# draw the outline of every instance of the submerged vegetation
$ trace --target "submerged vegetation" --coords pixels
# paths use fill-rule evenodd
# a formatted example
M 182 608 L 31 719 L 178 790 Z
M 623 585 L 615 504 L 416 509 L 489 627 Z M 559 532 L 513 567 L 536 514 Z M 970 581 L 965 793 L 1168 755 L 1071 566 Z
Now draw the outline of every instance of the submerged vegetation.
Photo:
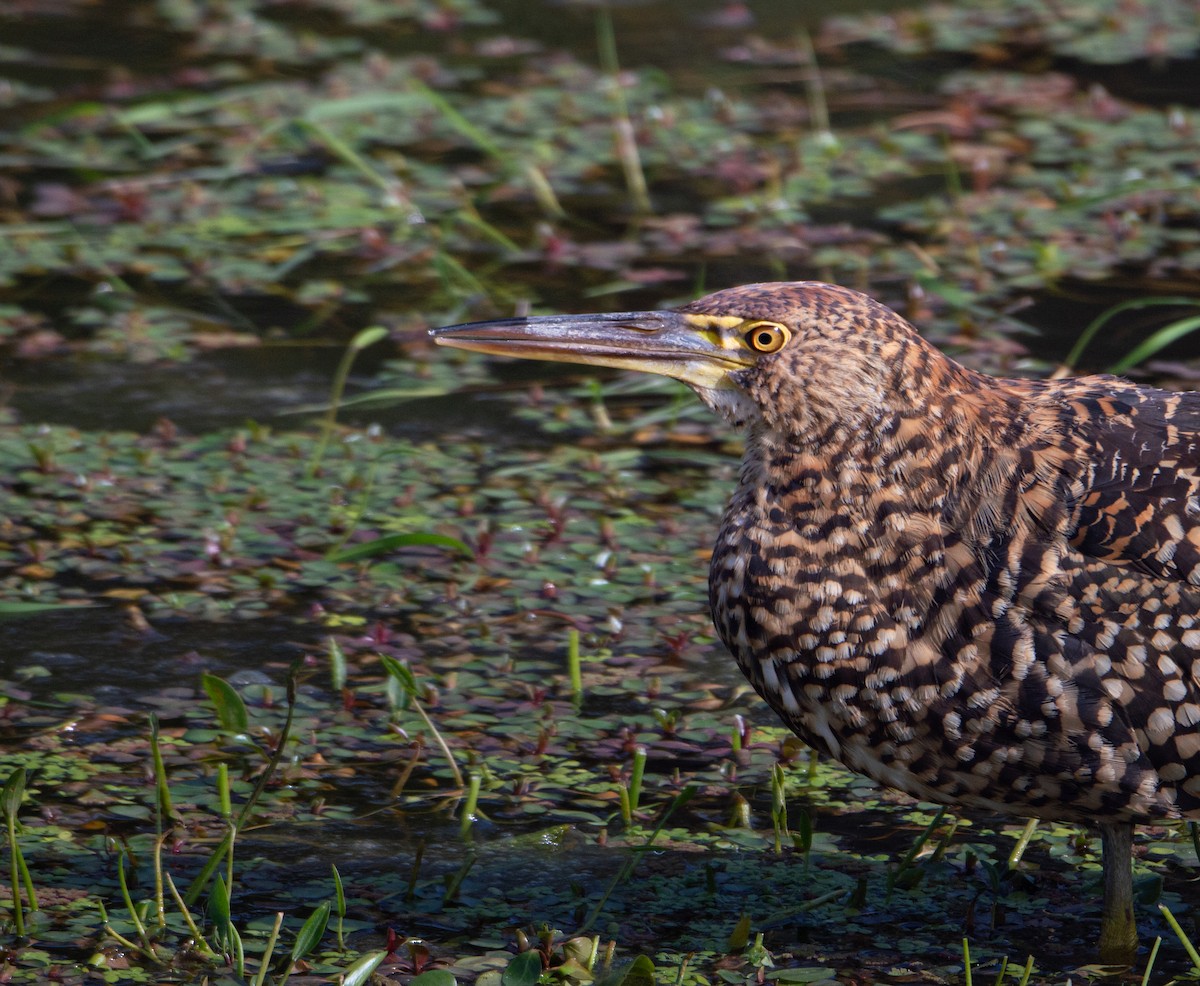
M 714 640 L 705 609 L 707 554 L 736 465 L 735 441 L 672 384 L 506 366 L 429 350 L 426 327 L 514 309 L 651 308 L 737 281 L 821 277 L 873 292 L 969 364 L 1004 374 L 1116 366 L 1174 386 L 1193 381 L 1200 275 L 1196 12 L 1188 2 L 874 4 L 876 11 L 799 24 L 792 3 L 599 5 L 492 0 L 15 1 L 0 12 L 0 351 L 6 367 L 0 441 L 0 809 L 5 821 L 2 982 L 384 983 L 502 986 L 560 983 L 1081 982 L 1110 972 L 1091 965 L 1100 849 L 1089 832 L 945 813 L 892 794 L 816 758 L 768 716 Z M 1154 827 L 1138 845 L 1139 921 L 1157 937 L 1129 980 L 1197 976 L 1193 834 Z

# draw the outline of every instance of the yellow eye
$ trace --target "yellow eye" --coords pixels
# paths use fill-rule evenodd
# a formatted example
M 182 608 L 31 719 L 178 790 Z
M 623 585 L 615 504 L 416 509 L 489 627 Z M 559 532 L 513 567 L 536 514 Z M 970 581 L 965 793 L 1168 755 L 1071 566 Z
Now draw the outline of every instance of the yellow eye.
M 749 326 L 743 337 L 747 345 L 754 351 L 765 354 L 777 352 L 789 341 L 791 334 L 787 328 L 779 324 L 771 322 L 755 322 Z

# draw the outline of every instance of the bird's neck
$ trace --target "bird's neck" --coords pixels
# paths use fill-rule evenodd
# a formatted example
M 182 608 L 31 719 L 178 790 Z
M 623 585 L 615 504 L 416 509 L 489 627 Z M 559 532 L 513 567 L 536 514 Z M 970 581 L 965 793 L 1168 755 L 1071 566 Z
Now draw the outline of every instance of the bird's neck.
M 949 523 L 961 523 L 966 519 L 956 515 L 965 493 L 984 498 L 1000 474 L 1016 468 L 1014 449 L 1027 444 L 1037 426 L 1019 390 L 993 378 L 983 376 L 943 357 L 936 366 L 902 376 L 906 385 L 848 411 L 844 405 L 828 409 L 812 402 L 798 409 L 791 418 L 772 427 L 761 421 L 749 431 L 741 490 L 759 490 L 765 508 L 804 503 L 811 509 L 867 519 L 896 518 L 874 533 L 885 540 L 904 515 L 939 516 Z
M 947 586 L 982 564 L 981 557 L 1005 516 L 1004 503 L 1028 471 L 1019 451 L 1039 445 L 1030 434 L 1038 425 L 1024 414 L 1019 391 L 987 377 L 985 386 L 970 379 L 971 372 L 958 367 L 963 376 L 941 379 L 939 388 L 888 399 L 885 410 L 805 435 L 759 427 L 751 430 L 737 490 L 728 510 L 715 553 L 712 586 L 714 614 L 735 611 L 751 615 L 773 639 L 804 641 L 806 647 L 840 646 L 860 638 L 856 630 L 894 624 L 898 643 L 932 633 L 931 621 Z

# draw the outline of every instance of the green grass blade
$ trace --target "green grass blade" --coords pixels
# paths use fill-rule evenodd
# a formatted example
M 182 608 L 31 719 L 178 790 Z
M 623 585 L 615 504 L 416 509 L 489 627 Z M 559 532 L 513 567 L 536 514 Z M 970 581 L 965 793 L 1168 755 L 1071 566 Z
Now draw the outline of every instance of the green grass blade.
M 1190 939 L 1179 924 L 1171 911 L 1164 904 L 1158 904 L 1160 911 L 1186 951 L 1193 966 L 1193 969 L 1200 970 L 1200 956 Z
M 346 686 L 347 676 L 347 663 L 344 651 L 332 635 L 327 638 L 327 650 L 330 662 L 331 688 L 336 693 L 341 693 Z
M 407 666 L 398 660 L 386 654 L 380 654 L 379 658 L 384 668 L 389 675 L 400 683 L 405 693 L 411 698 L 417 694 L 417 686 L 414 674 Z
M 276 912 L 273 924 L 260 961 L 259 971 L 253 982 L 253 986 L 265 986 L 267 973 L 269 969 L 284 917 L 283 912 Z M 285 982 L 290 975 L 291 967 L 289 963 L 288 969 L 284 973 L 281 984 Z
M 1088 346 L 1100 330 L 1115 317 L 1125 312 L 1149 307 L 1168 306 L 1195 307 L 1197 301 L 1193 298 L 1178 296 L 1159 296 L 1148 298 L 1132 299 L 1109 308 L 1094 319 L 1080 334 L 1064 361 L 1065 365 L 1072 368 L 1076 366 Z
M 213 888 L 210 894 L 207 914 L 209 921 L 213 924 L 219 935 L 224 935 L 230 922 L 230 902 L 228 889 L 222 876 L 218 874 L 214 881 Z
M 1008 869 L 1013 870 L 1017 868 L 1038 827 L 1038 819 L 1032 818 L 1027 821 L 1026 825 L 1008 857 L 1007 863 Z
M 380 326 L 370 326 L 358 332 L 350 342 L 344 352 L 333 377 L 327 410 L 322 420 L 320 432 L 308 465 L 308 476 L 316 475 L 335 429 L 345 385 L 354 362 L 359 353 L 385 338 L 388 331 Z
M 152 713 L 150 717 L 150 727 L 151 735 L 150 740 L 153 765 L 156 784 L 157 804 L 159 815 L 159 830 L 160 834 L 167 821 L 173 814 L 173 804 L 166 775 L 166 771 L 161 749 L 161 740 L 158 716 Z
M 336 935 L 339 950 L 345 951 L 344 930 L 344 921 L 347 911 L 345 893 L 342 879 L 336 865 L 331 863 L 332 874 L 335 890 L 335 912 L 337 916 Z
M 1162 941 L 1161 936 L 1157 936 L 1155 940 L 1150 952 L 1140 986 L 1148 986 L 1150 979 Z M 1022 982 L 1019 986 L 1026 986 Z
M 215 707 L 218 720 L 222 729 L 236 735 L 245 734 L 249 728 L 249 715 L 241 695 L 226 680 L 205 672 L 202 676 L 202 686 Z
M 16 820 L 23 801 L 27 779 L 27 770 L 23 767 L 18 767 L 9 776 L 0 792 L 0 810 L 6 819 Z
M 1150 358 L 1166 347 L 1200 328 L 1200 315 L 1178 320 L 1160 328 L 1126 355 L 1111 366 L 1109 371 L 1116 374 L 1121 374 Z
M 386 956 L 386 952 L 378 951 L 363 956 L 347 968 L 340 979 L 342 986 L 366 986 L 371 980 L 375 971 L 382 963 Z
M 577 629 L 571 628 L 568 632 L 568 670 L 573 702 L 578 706 L 583 702 L 583 688 L 580 649 L 579 645 L 580 635 Z
M 326 901 L 317 907 L 305 922 L 297 936 L 296 940 L 291 951 L 291 959 L 293 963 L 306 956 L 316 949 L 325 933 L 332 909 L 332 901 Z

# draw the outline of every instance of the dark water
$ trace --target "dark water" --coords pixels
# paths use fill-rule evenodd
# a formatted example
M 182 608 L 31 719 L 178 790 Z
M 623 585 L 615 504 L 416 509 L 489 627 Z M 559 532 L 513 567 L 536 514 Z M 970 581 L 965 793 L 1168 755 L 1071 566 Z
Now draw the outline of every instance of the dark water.
M 201 353 L 184 366 L 167 362 L 132 363 L 94 356 L 5 361 L 0 367 L 0 404 L 14 410 L 21 421 L 143 431 L 164 416 L 191 433 L 258 420 L 286 426 L 296 410 L 322 404 L 347 335 L 345 330 L 328 337 Z M 185 79 L 191 36 L 155 16 L 152 6 L 131 0 L 59 5 L 27 1 L 0 8 L 0 34 L 7 45 L 35 53 L 33 59 L 0 53 L 0 74 L 50 90 L 49 99 L 18 102 L 6 111 L 9 127 L 84 101 L 113 80 Z M 775 85 L 797 91 L 802 77 L 786 66 L 736 64 L 719 56 L 750 33 L 783 42 L 829 15 L 829 3 L 762 0 L 748 7 L 732 3 L 661 0 L 612 6 L 622 64 L 665 72 L 675 93 L 702 93 L 712 88 Z M 285 24 L 337 33 L 363 32 L 375 46 L 394 54 L 428 53 L 461 64 L 463 42 L 501 34 L 530 39 L 548 50 L 565 49 L 589 64 L 596 60 L 596 13 L 588 6 L 524 0 L 498 0 L 499 25 L 437 32 L 387 25 L 369 32 L 282 5 L 272 14 Z M 916 61 L 862 47 L 850 51 L 862 63 L 847 65 L 879 81 L 886 89 L 867 100 L 844 100 L 830 93 L 835 124 L 854 124 L 933 104 L 932 93 L 945 73 L 966 61 L 942 56 Z M 1037 355 L 1053 362 L 1064 357 L 1079 327 L 1111 304 L 1137 292 L 1134 283 L 1106 290 L 1090 284 L 1069 285 L 1016 313 L 1039 333 L 1022 340 Z M 407 436 L 474 426 L 507 439 L 513 430 L 498 404 L 450 400 L 418 400 L 398 410 L 377 409 L 347 415 L 351 422 L 376 421 Z M 1199 102 L 1192 63 L 1170 62 L 1155 66 L 1067 67 L 1115 92 L 1155 105 Z M 847 207 L 812 209 L 817 221 L 868 224 L 878 206 L 906 189 Z M 1126 331 L 1106 332 L 1088 353 L 1089 366 L 1099 367 L 1126 350 L 1139 329 L 1133 320 Z M 713 284 L 768 277 L 762 269 L 730 259 L 714 259 L 707 273 Z M 242 315 L 255 325 L 288 324 L 302 314 L 260 297 Z M 38 292 L 38 310 L 55 315 L 54 305 L 82 304 L 79 285 L 65 284 L 60 292 Z M 358 326 L 403 310 L 402 292 L 382 309 L 360 306 L 353 315 Z M 839 14 L 907 7 L 903 0 L 867 0 L 836 5 Z M 376 347 L 361 363 L 348 391 L 370 387 L 370 373 L 386 347 Z M 1192 356 L 1200 343 L 1184 340 L 1166 355 L 1177 358 Z M 287 75 L 316 76 L 325 66 L 287 66 Z M 567 286 L 548 286 L 547 295 L 577 305 Z M 0 293 L 19 306 L 35 284 Z M 541 367 L 527 376 L 553 378 L 564 371 Z M 265 81 L 279 70 L 266 64 L 260 70 Z M 941 175 L 919 180 L 923 186 L 945 182 Z M 34 179 L 65 180 L 49 172 Z
M 0 405 L 13 409 L 20 421 L 76 425 L 87 428 L 145 430 L 162 416 L 191 433 L 258 420 L 286 426 L 297 409 L 322 404 L 347 335 L 344 330 L 333 336 L 198 354 L 184 366 L 161 361 L 134 363 L 91 355 L 7 360 L 0 364 Z M 152 6 L 133 0 L 103 0 L 87 4 L 11 3 L 0 9 L 0 35 L 7 45 L 34 53 L 31 58 L 0 54 L 0 75 L 50 90 L 49 98 L 18 102 L 5 111 L 9 126 L 69 109 L 122 78 L 134 85 L 186 88 L 187 61 L 194 38 L 156 16 Z M 829 9 L 828 3 L 776 0 L 754 3 L 751 23 L 729 16 L 736 4 L 665 1 L 614 5 L 613 16 L 623 65 L 666 73 L 676 93 L 701 93 L 723 85 L 800 85 L 794 72 L 765 66 L 760 70 L 729 62 L 719 53 L 751 31 L 774 40 L 792 39 L 803 26 L 813 29 Z M 525 0 L 504 0 L 492 5 L 502 18 L 499 25 L 438 32 L 386 25 L 369 31 L 370 43 L 393 55 L 430 54 L 462 63 L 462 43 L 499 34 L 529 39 L 549 50 L 565 49 L 589 64 L 596 60 L 596 22 L 593 8 Z M 398 410 L 347 415 L 350 422 L 377 421 L 408 435 L 467 426 L 490 430 L 499 438 L 512 434 L 506 417 L 486 401 L 419 401 Z M 66 280 L 52 292 L 33 282 L 0 293 L 11 304 L 37 296 L 37 310 L 55 321 L 67 307 L 85 304 L 88 295 L 81 285 Z M 239 300 L 237 316 L 251 326 L 298 322 L 303 313 L 267 298 Z M 271 14 L 283 24 L 349 34 L 357 29 L 283 4 Z M 765 277 L 760 268 L 722 260 L 710 269 L 712 279 L 727 282 Z M 938 75 L 913 68 L 904 73 L 903 92 L 917 104 Z M 353 313 L 359 327 L 381 314 L 395 314 L 406 292 L 385 301 L 387 312 L 362 306 Z M 838 4 L 840 14 L 904 6 L 900 0 Z M 183 298 L 193 310 L 232 310 L 224 299 Z M 381 346 L 360 361 L 357 383 L 367 386 Z M 29 184 L 73 180 L 49 170 L 26 176 Z M 286 75 L 316 77 L 326 66 L 287 66 Z M 259 71 L 266 82 L 279 71 L 267 63 Z M 527 375 L 552 377 L 562 372 L 543 367 Z M 681 26 L 689 44 L 679 44 Z

